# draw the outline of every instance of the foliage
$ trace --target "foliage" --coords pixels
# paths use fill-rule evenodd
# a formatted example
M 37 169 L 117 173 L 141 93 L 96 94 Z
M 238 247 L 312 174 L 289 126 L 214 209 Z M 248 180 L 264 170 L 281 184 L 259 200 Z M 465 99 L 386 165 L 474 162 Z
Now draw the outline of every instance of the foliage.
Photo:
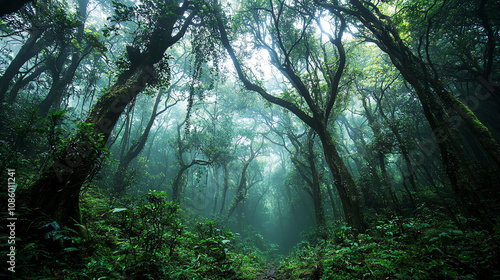
M 249 257 L 232 252 L 235 238 L 231 232 L 218 228 L 213 221 L 198 222 L 192 229 L 188 228 L 181 219 L 178 205 L 167 200 L 165 193 L 153 191 L 139 199 L 126 197 L 119 202 L 124 206 L 110 209 L 104 197 L 99 192 L 91 191 L 85 194 L 82 207 L 85 223 L 78 226 L 77 230 L 61 227 L 55 222 L 41 222 L 37 232 L 27 238 L 18 253 L 19 263 L 16 269 L 24 271 L 23 279 L 35 279 L 61 277 L 65 279 L 113 279 L 131 277 L 140 277 L 140 279 L 242 279 L 243 270 L 255 270 Z M 46 267 L 41 270 L 31 268 Z
M 247 256 L 255 262 L 259 264 L 260 266 L 264 266 L 266 262 L 271 262 L 275 260 L 281 256 L 278 253 L 279 245 L 272 243 L 268 240 L 263 237 L 256 229 L 250 226 L 245 229 L 244 233 L 240 234 L 236 234 L 238 237 L 233 246 L 235 251 Z
M 306 241 L 301 242 L 280 267 L 280 279 L 418 279 L 495 279 L 500 276 L 500 272 L 495 265 L 500 257 L 498 243 L 500 236 L 498 232 L 492 236 L 486 231 L 460 229 L 441 217 L 433 217 L 429 215 L 412 218 L 400 218 L 396 217 L 391 220 L 381 220 L 376 222 L 371 229 L 355 238 L 350 228 L 345 226 L 323 229 L 323 233 L 327 232 L 329 238 L 316 240 L 317 244 L 313 245 Z

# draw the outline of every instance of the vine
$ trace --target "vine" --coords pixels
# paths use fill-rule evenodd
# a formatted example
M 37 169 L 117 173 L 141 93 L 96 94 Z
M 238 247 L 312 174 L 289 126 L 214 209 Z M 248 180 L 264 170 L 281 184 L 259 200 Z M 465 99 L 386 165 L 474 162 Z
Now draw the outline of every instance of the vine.
M 202 5 L 199 14 L 200 24 L 198 24 L 192 34 L 191 46 L 192 46 L 189 72 L 191 77 L 189 87 L 189 91 L 185 131 L 189 134 L 190 118 L 191 112 L 194 102 L 195 95 L 199 100 L 203 100 L 205 92 L 214 89 L 215 83 L 219 80 L 220 67 L 219 62 L 222 57 L 223 50 L 222 47 L 216 38 L 219 38 L 214 9 L 210 6 Z M 208 75 L 206 72 L 208 69 Z

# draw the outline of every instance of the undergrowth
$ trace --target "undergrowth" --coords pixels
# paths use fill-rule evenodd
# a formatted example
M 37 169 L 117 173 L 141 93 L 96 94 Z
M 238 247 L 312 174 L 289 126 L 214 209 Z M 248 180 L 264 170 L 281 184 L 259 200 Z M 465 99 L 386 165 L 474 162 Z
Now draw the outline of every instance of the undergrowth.
M 308 241 L 304 241 L 297 245 L 289 257 L 282 262 L 279 268 L 279 279 L 437 279 L 500 279 L 499 258 L 500 252 L 499 245 L 500 235 L 498 231 L 493 234 L 483 230 L 460 229 L 446 219 L 438 218 L 430 214 L 411 218 L 400 218 L 396 217 L 388 221 L 376 221 L 366 233 L 355 236 L 350 228 L 345 226 L 338 228 L 328 227 L 317 229 L 311 235 L 315 237 Z
M 83 223 L 73 228 L 62 227 L 54 221 L 30 221 L 32 229 L 37 230 L 19 241 L 15 276 L 19 279 L 253 279 L 254 274 L 260 271 L 258 267 L 266 263 L 259 256 L 245 255 L 234 252 L 236 240 L 231 232 L 220 228 L 211 220 L 192 222 L 191 226 L 187 226 L 181 217 L 179 205 L 169 201 L 163 192 L 153 191 L 141 198 L 130 198 L 121 200 L 122 207 L 110 208 L 106 198 L 97 193 L 86 193 L 82 199 Z M 2 254 L 6 253 L 6 249 L 2 248 Z
M 277 245 L 269 243 L 255 230 L 250 228 L 241 234 L 233 233 L 218 226 L 216 222 L 204 219 L 200 221 L 183 213 L 178 205 L 168 200 L 164 193 L 153 191 L 140 198 L 128 198 L 115 201 L 113 207 L 103 194 L 88 191 L 82 197 L 82 213 L 84 222 L 72 228 L 62 227 L 56 222 L 32 213 L 32 209 L 20 208 L 18 212 L 25 214 L 19 218 L 16 259 L 16 274 L 10 279 L 265 279 L 267 265 L 281 261 L 275 275 L 276 279 L 473 279 L 499 279 L 499 231 L 492 233 L 482 230 L 474 230 L 469 227 L 458 227 L 447 218 L 425 209 L 415 217 L 384 219 L 375 220 L 364 234 L 355 235 L 349 227 L 334 225 L 318 228 L 307 233 L 305 237 L 285 259 L 279 255 Z M 3 246 L 0 253 L 5 255 L 9 247 Z M 461 221 L 468 220 L 462 217 L 456 218 Z

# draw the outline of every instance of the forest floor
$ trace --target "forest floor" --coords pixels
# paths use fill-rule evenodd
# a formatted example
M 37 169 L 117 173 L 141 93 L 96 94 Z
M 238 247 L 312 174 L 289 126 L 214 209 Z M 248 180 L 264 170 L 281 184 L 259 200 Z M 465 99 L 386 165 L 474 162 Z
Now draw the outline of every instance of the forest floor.
M 105 198 L 98 193 L 87 193 L 82 201 L 82 214 L 84 222 L 75 229 L 62 227 L 50 220 L 37 220 L 27 215 L 18 219 L 26 222 L 34 232 L 24 237 L 16 257 L 16 275 L 0 272 L 0 276 L 16 279 L 127 279 L 131 276 L 137 279 L 168 279 L 172 280 L 203 279 L 279 280 L 290 279 L 324 279 L 341 280 L 364 279 L 493 280 L 500 279 L 499 261 L 500 257 L 500 228 L 490 232 L 471 225 L 475 221 L 460 217 L 458 225 L 429 209 L 424 209 L 414 217 L 396 217 L 371 221 L 371 227 L 364 234 L 354 235 L 350 227 L 333 225 L 314 229 L 283 259 L 281 255 L 276 255 L 276 247 L 262 241 L 262 236 L 257 231 L 244 237 L 218 227 L 215 221 L 207 220 L 197 221 L 186 213 L 181 216 L 177 205 L 167 200 L 165 194 L 153 192 L 147 197 L 125 201 L 126 208 L 109 208 Z M 7 254 L 5 247 L 0 247 L 0 254 Z
M 267 262 L 267 267 L 265 272 L 264 274 L 257 277 L 256 279 L 259 280 L 266 280 L 264 279 L 271 280 L 276 280 L 277 275 L 276 274 L 279 264 L 270 262 L 268 264 Z
M 458 225 L 428 209 L 423 209 L 421 214 L 414 217 L 395 217 L 389 220 L 382 219 L 371 222 L 371 227 L 366 233 L 355 236 L 350 228 L 344 226 L 319 228 L 312 231 L 309 237 L 303 240 L 279 263 L 268 262 L 264 274 L 256 278 L 244 278 L 248 279 L 324 279 L 341 280 L 364 279 L 418 279 L 489 280 L 500 279 L 500 271 L 498 267 L 500 256 L 500 231 L 497 227 L 492 233 L 480 228 L 475 220 L 461 217 Z M 321 236 L 328 236 L 324 240 Z

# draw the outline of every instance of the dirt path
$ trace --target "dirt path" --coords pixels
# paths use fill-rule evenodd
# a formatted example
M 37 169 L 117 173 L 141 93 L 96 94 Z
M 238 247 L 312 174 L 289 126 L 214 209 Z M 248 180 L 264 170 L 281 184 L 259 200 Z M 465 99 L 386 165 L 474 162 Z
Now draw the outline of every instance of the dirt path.
M 274 263 L 267 263 L 267 269 L 265 273 L 257 278 L 257 280 L 274 280 L 278 279 L 276 277 L 277 268 L 278 264 Z

